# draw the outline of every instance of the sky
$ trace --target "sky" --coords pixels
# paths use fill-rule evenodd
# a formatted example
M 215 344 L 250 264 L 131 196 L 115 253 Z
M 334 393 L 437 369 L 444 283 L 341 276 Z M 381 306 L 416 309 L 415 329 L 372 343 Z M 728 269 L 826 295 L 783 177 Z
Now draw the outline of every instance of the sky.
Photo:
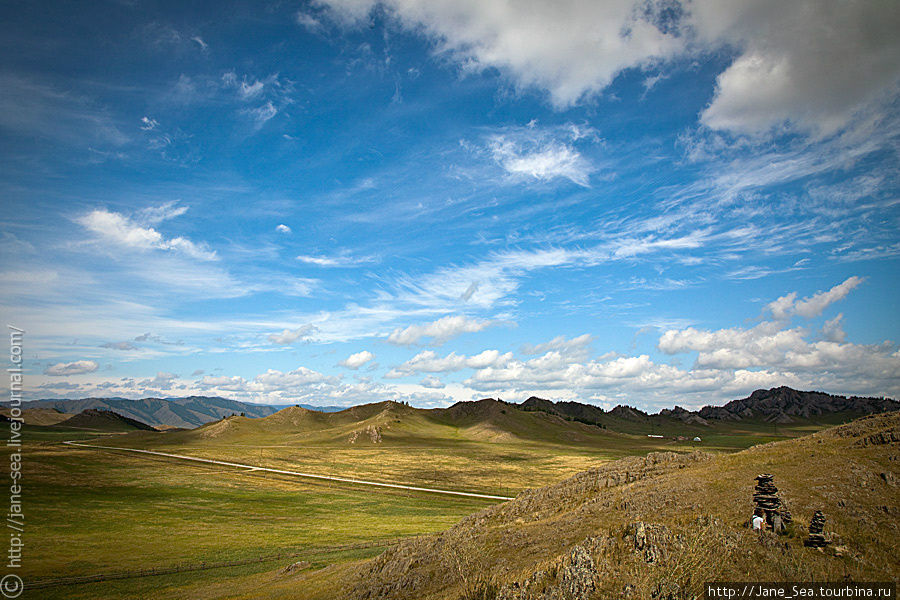
M 393 399 L 426 408 L 486 397 L 518 402 L 530 396 L 655 410 L 676 405 L 694 409 L 781 385 L 847 395 L 900 396 L 898 151 L 900 147 L 900 2 L 829 0 L 640 0 L 578 1 L 432 0 L 164 3 L 125 0 L 87 3 L 6 2 L 0 8 L 0 309 L 5 323 L 23 329 L 27 398 L 222 396 L 248 402 L 342 406 Z

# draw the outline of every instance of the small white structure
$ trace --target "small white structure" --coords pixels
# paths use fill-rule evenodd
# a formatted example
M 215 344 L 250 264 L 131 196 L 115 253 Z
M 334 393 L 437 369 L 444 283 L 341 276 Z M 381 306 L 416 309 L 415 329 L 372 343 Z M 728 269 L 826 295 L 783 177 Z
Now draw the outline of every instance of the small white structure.
M 663 435 L 647 434 L 647 437 L 654 438 L 663 438 Z
M 700 442 L 702 441 L 700 437 L 698 436 L 697 436 L 693 438 L 694 443 L 695 442 Z

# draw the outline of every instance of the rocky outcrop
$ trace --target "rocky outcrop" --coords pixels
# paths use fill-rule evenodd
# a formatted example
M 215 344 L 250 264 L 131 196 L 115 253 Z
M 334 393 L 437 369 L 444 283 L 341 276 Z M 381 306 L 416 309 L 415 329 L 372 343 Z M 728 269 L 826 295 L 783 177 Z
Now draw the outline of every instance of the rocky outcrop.
M 878 413 L 900 409 L 900 402 L 888 398 L 870 397 L 847 397 L 812 391 L 799 391 L 783 386 L 766 390 L 756 390 L 747 398 L 732 401 L 720 407 L 708 406 L 701 409 L 697 414 L 704 419 L 737 420 L 748 418 L 757 418 L 776 423 L 789 423 L 797 419 L 807 419 L 828 413 L 847 412 L 862 414 Z
M 352 433 L 349 438 L 349 443 L 353 444 L 357 442 L 361 435 L 367 436 L 372 443 L 378 443 L 382 442 L 382 438 L 381 427 L 370 425 L 363 430 L 357 430 Z

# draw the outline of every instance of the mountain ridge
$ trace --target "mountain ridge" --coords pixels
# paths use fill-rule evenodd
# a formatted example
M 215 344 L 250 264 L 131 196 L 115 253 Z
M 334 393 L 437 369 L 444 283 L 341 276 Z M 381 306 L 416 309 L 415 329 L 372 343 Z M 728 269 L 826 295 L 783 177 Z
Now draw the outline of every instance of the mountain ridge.
M 552 401 L 533 396 L 518 404 L 489 399 L 458 402 L 448 408 L 434 409 L 436 415 L 463 415 L 480 410 L 489 410 L 497 417 L 503 406 L 528 412 L 540 412 L 564 419 L 607 428 L 649 426 L 660 420 L 702 428 L 714 421 L 738 421 L 754 419 L 777 425 L 812 419 L 832 413 L 870 414 L 900 409 L 900 402 L 884 397 L 839 396 L 816 391 L 800 391 L 784 386 L 757 390 L 745 398 L 733 400 L 721 406 L 708 405 L 694 412 L 678 406 L 650 414 L 629 405 L 619 405 L 608 411 L 598 406 L 572 401 Z M 305 404 L 285 405 L 254 404 L 218 397 L 192 395 L 178 398 L 147 398 L 137 399 L 92 397 L 80 399 L 43 399 L 23 403 L 23 409 L 50 409 L 69 414 L 76 414 L 88 409 L 108 410 L 155 427 L 195 428 L 235 414 L 255 418 L 268 417 L 286 408 L 295 406 L 318 413 L 350 412 L 364 419 L 372 406 L 405 406 L 391 401 L 346 407 L 318 406 Z M 489 400 L 497 404 L 485 404 Z
M 568 401 L 555 402 L 536 397 L 532 397 L 517 405 L 524 410 L 539 410 L 567 418 L 602 426 L 609 426 L 614 419 L 636 422 L 651 422 L 655 419 L 666 418 L 691 425 L 706 426 L 712 421 L 741 421 L 747 419 L 757 419 L 775 424 L 784 424 L 834 413 L 850 412 L 862 415 L 900 410 L 900 402 L 884 397 L 841 396 L 815 391 L 800 391 L 784 386 L 767 389 L 758 389 L 745 398 L 733 400 L 721 406 L 708 405 L 696 411 L 691 411 L 677 405 L 673 408 L 662 409 L 657 414 L 649 414 L 631 406 L 619 405 L 608 412 L 599 407 Z

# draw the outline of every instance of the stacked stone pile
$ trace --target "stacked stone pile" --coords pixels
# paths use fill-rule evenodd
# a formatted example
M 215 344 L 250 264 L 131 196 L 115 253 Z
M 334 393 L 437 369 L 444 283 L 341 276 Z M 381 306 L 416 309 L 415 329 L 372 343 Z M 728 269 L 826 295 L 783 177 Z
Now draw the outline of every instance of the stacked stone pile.
M 782 505 L 780 498 L 778 496 L 778 490 L 773 481 L 773 476 L 770 474 L 761 474 L 756 477 L 757 482 L 753 496 L 753 501 L 757 509 L 761 509 L 765 515 L 765 519 L 768 526 L 772 528 L 774 519 L 779 513 L 779 509 Z
M 829 543 L 826 539 L 823 533 L 826 520 L 824 514 L 820 511 L 816 511 L 811 521 L 809 528 L 809 537 L 804 541 L 804 545 L 808 547 L 813 547 L 820 548 L 824 547 Z

